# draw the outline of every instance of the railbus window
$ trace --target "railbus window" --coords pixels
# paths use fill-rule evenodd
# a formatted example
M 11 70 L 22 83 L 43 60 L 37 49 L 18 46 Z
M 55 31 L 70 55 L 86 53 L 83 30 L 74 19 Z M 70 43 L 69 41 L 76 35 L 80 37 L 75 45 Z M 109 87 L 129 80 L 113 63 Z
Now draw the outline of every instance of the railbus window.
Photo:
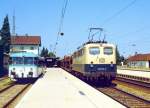
M 11 60 L 12 62 L 10 63 L 15 64 L 23 64 L 23 58 L 21 57 L 12 57 Z
M 104 50 L 104 54 L 107 55 L 112 55 L 113 53 L 113 48 L 111 47 L 105 47 Z
M 24 57 L 24 64 L 26 64 L 31 65 L 29 64 L 34 64 L 34 58 L 32 57 Z
M 99 47 L 93 47 L 89 48 L 89 53 L 92 55 L 99 55 L 100 54 L 100 50 Z

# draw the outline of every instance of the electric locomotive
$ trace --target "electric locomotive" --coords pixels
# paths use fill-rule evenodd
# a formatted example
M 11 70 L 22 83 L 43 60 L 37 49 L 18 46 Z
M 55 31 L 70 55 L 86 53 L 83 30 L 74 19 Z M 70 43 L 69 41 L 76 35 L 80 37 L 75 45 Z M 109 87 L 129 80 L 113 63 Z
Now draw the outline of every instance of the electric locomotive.
M 108 42 L 104 42 L 96 41 L 97 42 L 92 41 L 84 44 L 73 54 L 72 71 L 76 73 L 77 75 L 78 76 L 88 80 L 102 81 L 111 82 L 116 76 L 116 46 L 112 44 L 106 43 Z

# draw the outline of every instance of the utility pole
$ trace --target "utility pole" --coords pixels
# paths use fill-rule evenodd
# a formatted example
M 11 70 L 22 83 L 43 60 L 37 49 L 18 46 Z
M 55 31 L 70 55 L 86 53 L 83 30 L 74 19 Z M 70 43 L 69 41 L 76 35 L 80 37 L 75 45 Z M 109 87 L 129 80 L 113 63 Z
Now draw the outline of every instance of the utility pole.
M 17 34 L 15 32 L 16 27 L 15 24 L 15 11 L 14 9 L 13 16 L 13 24 L 12 35 L 13 35 Z

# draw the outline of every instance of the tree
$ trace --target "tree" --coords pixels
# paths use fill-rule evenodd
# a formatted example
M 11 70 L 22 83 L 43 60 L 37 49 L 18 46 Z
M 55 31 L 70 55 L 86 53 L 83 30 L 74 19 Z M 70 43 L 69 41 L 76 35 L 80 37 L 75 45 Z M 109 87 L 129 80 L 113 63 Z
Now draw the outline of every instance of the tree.
M 56 56 L 53 52 L 49 52 L 48 55 L 48 57 L 56 57 Z
M 4 63 L 3 65 L 4 61 L 3 63 L 4 59 L 4 52 L 7 53 L 9 53 L 10 49 L 10 30 L 8 18 L 8 15 L 6 15 L 6 17 L 4 19 L 3 25 L 0 31 L 0 37 L 1 35 L 0 44 L 0 76 L 5 74 L 4 69 Z
M 48 57 L 48 52 L 49 52 L 47 48 L 45 50 L 44 57 Z
M 44 57 L 45 50 L 44 46 L 41 51 L 41 52 L 40 56 L 43 57 Z
M 40 56 L 43 57 L 56 57 L 54 53 L 53 52 L 49 52 L 47 48 L 43 47 L 41 51 L 41 52 Z
M 116 48 L 116 64 L 119 65 L 120 65 L 121 61 L 121 57 L 117 46 Z
M 4 51 L 5 53 L 9 53 L 10 49 L 10 44 L 11 38 L 10 29 L 8 16 L 7 14 L 6 17 L 4 19 L 3 25 L 1 29 L 1 33 L 2 39 L 4 41 L 3 48 L 4 46 Z

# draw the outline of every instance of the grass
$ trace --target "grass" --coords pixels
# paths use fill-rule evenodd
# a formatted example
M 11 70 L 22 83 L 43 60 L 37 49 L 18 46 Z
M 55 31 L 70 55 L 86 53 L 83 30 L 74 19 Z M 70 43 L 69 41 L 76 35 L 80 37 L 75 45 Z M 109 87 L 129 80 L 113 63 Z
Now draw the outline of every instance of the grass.
M 7 78 L 1 81 L 0 82 L 0 88 L 4 86 L 12 84 L 14 82 L 9 78 Z

